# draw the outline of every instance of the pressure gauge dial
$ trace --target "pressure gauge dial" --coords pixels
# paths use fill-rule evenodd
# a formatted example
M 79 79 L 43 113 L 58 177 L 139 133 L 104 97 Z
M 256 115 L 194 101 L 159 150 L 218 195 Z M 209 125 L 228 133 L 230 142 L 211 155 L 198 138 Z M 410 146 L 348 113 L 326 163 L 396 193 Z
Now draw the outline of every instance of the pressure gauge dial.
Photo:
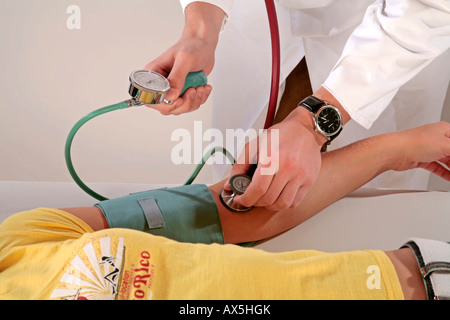
M 156 72 L 147 70 L 140 70 L 132 72 L 129 79 L 130 83 L 129 92 L 132 98 L 132 104 L 137 106 L 145 104 L 159 104 L 165 102 L 170 105 L 173 101 L 169 101 L 165 100 L 165 96 L 170 87 L 169 81 L 163 76 Z M 200 86 L 207 86 L 207 75 L 202 71 L 197 71 L 195 72 L 190 72 L 186 77 L 185 82 L 180 94 L 180 98 L 189 88 L 196 88 Z
M 145 70 L 139 70 L 131 73 L 129 80 L 130 80 L 129 95 L 135 100 L 137 104 L 159 104 L 164 102 L 164 98 L 167 92 L 170 88 L 169 82 L 166 78 L 159 74 L 153 71 Z

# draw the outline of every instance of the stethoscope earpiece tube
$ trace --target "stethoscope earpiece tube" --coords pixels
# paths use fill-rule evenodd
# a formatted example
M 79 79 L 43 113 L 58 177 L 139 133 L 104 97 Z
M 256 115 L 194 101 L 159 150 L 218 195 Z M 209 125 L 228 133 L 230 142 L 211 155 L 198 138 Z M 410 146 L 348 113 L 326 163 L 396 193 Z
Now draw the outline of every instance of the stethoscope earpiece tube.
M 266 8 L 268 16 L 270 29 L 272 48 L 272 69 L 271 88 L 267 115 L 264 127 L 264 129 L 267 129 L 273 125 L 273 123 L 278 102 L 278 94 L 280 78 L 281 55 L 280 52 L 280 42 L 278 22 L 275 5 L 273 0 L 265 0 Z M 254 207 L 246 208 L 234 202 L 234 198 L 235 196 L 243 193 L 250 183 L 257 166 L 256 164 L 250 168 L 247 174 L 234 176 L 230 178 L 230 185 L 231 191 L 224 189 L 221 190 L 220 198 L 223 204 L 230 210 L 236 212 L 249 212 Z M 237 188 L 238 184 L 242 188 Z
M 264 129 L 267 129 L 272 126 L 275 116 L 278 100 L 278 95 L 280 79 L 281 59 L 280 40 L 278 22 L 275 5 L 273 0 L 265 0 L 266 7 L 269 23 L 271 39 L 272 51 L 272 68 L 271 87 L 268 110 L 266 119 Z

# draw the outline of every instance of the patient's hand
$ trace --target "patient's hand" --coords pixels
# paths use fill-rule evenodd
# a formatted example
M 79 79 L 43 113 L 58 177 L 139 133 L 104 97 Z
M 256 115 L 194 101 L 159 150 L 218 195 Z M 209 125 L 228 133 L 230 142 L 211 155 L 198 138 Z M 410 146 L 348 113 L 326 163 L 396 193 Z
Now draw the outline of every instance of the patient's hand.
M 450 181 L 450 170 L 447 168 L 450 167 L 450 123 L 442 121 L 434 124 L 426 125 L 420 127 L 399 132 L 393 134 L 392 144 L 394 142 L 393 149 L 398 148 L 399 160 L 394 166 L 393 170 L 402 171 L 417 168 L 423 168 L 449 181 Z

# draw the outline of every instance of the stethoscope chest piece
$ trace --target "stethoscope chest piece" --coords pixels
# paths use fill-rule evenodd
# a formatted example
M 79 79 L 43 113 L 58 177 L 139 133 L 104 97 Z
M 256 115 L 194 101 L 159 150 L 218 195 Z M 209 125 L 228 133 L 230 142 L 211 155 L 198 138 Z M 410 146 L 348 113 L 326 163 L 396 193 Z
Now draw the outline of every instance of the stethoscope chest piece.
M 252 207 L 245 207 L 234 202 L 234 197 L 237 195 L 242 195 L 250 184 L 252 179 L 246 175 L 236 175 L 231 177 L 229 183 L 231 190 L 222 189 L 220 196 L 222 202 L 229 210 L 237 212 L 247 212 L 254 208 Z
M 164 98 L 167 92 L 170 88 L 169 81 L 163 76 L 155 72 L 147 70 L 139 70 L 131 73 L 130 78 L 129 77 L 130 82 L 129 93 L 136 102 L 136 104 L 159 104 L 164 102 Z

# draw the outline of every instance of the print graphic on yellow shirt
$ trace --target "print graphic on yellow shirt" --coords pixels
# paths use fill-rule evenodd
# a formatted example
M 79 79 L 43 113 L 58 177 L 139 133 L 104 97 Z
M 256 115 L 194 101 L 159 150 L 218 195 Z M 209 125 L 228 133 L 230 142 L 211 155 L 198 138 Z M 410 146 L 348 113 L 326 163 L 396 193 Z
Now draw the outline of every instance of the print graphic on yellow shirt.
M 59 282 L 58 288 L 54 290 L 50 298 L 57 298 L 71 300 L 110 300 L 114 299 L 118 291 L 118 285 L 121 275 L 122 277 L 124 250 L 124 238 L 120 238 L 117 244 L 111 243 L 111 237 L 104 237 L 91 242 L 84 246 L 83 251 L 74 258 L 66 269 Z
M 153 281 L 153 277 L 155 266 L 150 262 L 151 254 L 147 251 L 141 251 L 139 259 L 134 263 L 131 264 L 130 269 L 124 271 L 125 259 L 125 238 L 120 237 L 116 244 L 111 237 L 101 237 L 90 242 L 84 246 L 82 252 L 76 255 L 64 271 L 57 287 L 49 298 L 53 299 L 76 300 L 151 299 L 152 295 L 151 289 Z
M 140 259 L 138 264 L 133 264 L 130 269 L 124 270 L 123 277 L 121 281 L 121 286 L 118 299 L 123 300 L 132 299 L 136 300 L 143 299 L 148 299 L 148 300 L 152 298 L 152 287 L 154 275 L 155 267 L 151 262 L 151 254 L 147 251 L 142 251 L 140 255 Z

